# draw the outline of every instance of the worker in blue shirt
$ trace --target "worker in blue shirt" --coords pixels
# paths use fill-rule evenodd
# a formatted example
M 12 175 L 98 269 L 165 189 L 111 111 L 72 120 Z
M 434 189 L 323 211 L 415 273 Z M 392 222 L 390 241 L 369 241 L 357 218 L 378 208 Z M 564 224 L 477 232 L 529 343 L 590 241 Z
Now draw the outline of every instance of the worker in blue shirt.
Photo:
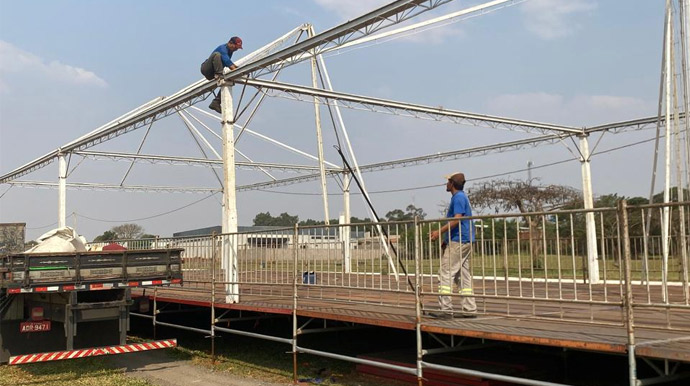
M 462 172 L 446 176 L 446 190 L 452 194 L 451 200 L 446 217 L 452 219 L 439 229 L 430 233 L 431 240 L 443 239 L 439 276 L 439 299 L 440 313 L 429 313 L 432 317 L 453 318 L 453 308 L 451 295 L 453 282 L 457 284 L 461 296 L 462 317 L 475 317 L 477 309 L 472 286 L 472 276 L 470 268 L 470 260 L 472 248 L 472 244 L 475 240 L 474 231 L 471 220 L 460 218 L 472 216 L 472 211 L 470 203 L 464 191 L 465 177 Z
M 227 67 L 231 71 L 236 69 L 237 67 L 231 60 L 233 52 L 242 49 L 242 40 L 240 37 L 234 36 L 228 42 L 217 47 L 211 54 L 201 65 L 201 73 L 209 80 L 215 79 L 220 81 L 222 78 L 224 67 Z M 219 92 L 209 106 L 209 108 L 219 113 L 222 113 L 221 106 L 220 94 Z

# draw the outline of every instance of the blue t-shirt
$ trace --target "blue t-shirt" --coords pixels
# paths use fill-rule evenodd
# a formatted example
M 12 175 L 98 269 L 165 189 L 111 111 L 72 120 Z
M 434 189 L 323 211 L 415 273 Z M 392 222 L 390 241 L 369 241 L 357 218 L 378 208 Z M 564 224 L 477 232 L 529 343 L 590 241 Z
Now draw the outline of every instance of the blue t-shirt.
M 219 52 L 221 55 L 222 62 L 225 67 L 229 67 L 234 64 L 231 60 L 231 59 L 233 52 L 228 50 L 227 44 L 223 44 L 219 46 L 212 52 Z
M 472 212 L 469 200 L 463 191 L 457 191 L 452 197 L 447 213 L 447 218 L 453 218 L 456 214 L 460 214 L 464 217 L 472 216 Z M 462 234 L 462 243 L 475 242 L 475 234 L 471 220 L 460 220 L 460 227 L 453 228 L 450 233 L 451 236 L 451 240 L 456 242 L 460 241 L 460 234 Z M 444 240 L 447 240 L 448 236 L 448 232 L 444 232 Z

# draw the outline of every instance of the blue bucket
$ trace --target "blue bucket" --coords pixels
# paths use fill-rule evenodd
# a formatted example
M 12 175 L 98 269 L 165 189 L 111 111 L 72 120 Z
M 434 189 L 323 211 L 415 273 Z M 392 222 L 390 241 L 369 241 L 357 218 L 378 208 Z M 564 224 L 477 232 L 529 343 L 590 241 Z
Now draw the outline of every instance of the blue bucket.
M 316 284 L 316 275 L 314 271 L 307 271 L 303 272 L 303 284 Z

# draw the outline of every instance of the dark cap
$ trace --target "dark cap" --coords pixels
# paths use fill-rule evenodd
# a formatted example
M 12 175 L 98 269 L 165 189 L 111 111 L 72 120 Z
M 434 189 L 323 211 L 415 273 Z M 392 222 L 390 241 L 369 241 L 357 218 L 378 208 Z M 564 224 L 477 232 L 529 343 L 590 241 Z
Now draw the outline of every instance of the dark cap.
M 234 44 L 239 48 L 237 49 L 242 49 L 242 43 L 243 43 L 241 38 L 236 36 L 235 36 L 230 39 L 231 44 L 232 43 Z
M 458 173 L 454 173 L 444 176 L 446 179 L 451 181 L 458 185 L 463 185 L 466 181 L 464 173 L 456 172 Z

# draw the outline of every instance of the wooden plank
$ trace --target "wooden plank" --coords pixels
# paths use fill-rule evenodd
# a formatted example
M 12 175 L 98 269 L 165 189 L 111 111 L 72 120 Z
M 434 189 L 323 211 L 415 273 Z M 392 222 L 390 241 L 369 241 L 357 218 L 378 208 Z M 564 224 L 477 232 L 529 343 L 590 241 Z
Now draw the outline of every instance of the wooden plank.
M 605 293 L 602 285 L 589 292 L 589 287 L 579 284 L 577 290 L 562 285 L 560 291 L 557 283 L 534 283 L 534 296 L 547 298 L 545 288 L 549 287 L 549 302 L 519 297 L 504 299 L 493 297 L 476 297 L 480 313 L 477 319 L 438 320 L 426 317 L 422 319 L 422 330 L 428 332 L 512 342 L 612 353 L 626 353 L 627 337 L 622 315 L 619 285 L 608 285 Z M 386 291 L 370 288 L 349 288 L 299 284 L 298 289 L 298 315 L 302 316 L 408 330 L 415 329 L 415 296 L 403 285 L 397 287 L 378 278 L 358 278 L 360 285 L 377 284 L 381 287 L 403 288 L 401 291 Z M 690 362 L 690 341 L 674 341 L 690 334 L 690 309 L 668 308 L 660 312 L 658 308 L 638 307 L 635 311 L 635 334 L 637 343 L 636 356 Z M 265 285 L 257 284 L 241 284 L 241 302 L 236 304 L 224 303 L 224 285 L 216 285 L 216 301 L 214 305 L 219 308 L 287 315 L 293 313 L 292 283 Z M 160 288 L 157 292 L 157 301 L 211 307 L 210 283 L 198 283 L 193 288 Z M 423 307 L 428 310 L 438 309 L 436 294 L 432 292 L 432 285 L 425 283 L 429 292 L 423 296 Z M 576 291 L 578 299 L 608 300 L 606 304 L 589 304 L 557 301 L 561 299 L 574 299 Z M 505 293 L 519 293 L 518 283 L 509 283 Z M 532 295 L 531 283 L 523 283 L 522 295 Z M 636 296 L 646 301 L 646 292 L 638 287 Z M 493 293 L 493 286 L 478 289 L 485 294 Z M 143 292 L 134 290 L 135 296 L 143 296 Z M 152 293 L 147 291 L 146 296 L 152 298 Z M 681 289 L 669 288 L 675 292 Z

